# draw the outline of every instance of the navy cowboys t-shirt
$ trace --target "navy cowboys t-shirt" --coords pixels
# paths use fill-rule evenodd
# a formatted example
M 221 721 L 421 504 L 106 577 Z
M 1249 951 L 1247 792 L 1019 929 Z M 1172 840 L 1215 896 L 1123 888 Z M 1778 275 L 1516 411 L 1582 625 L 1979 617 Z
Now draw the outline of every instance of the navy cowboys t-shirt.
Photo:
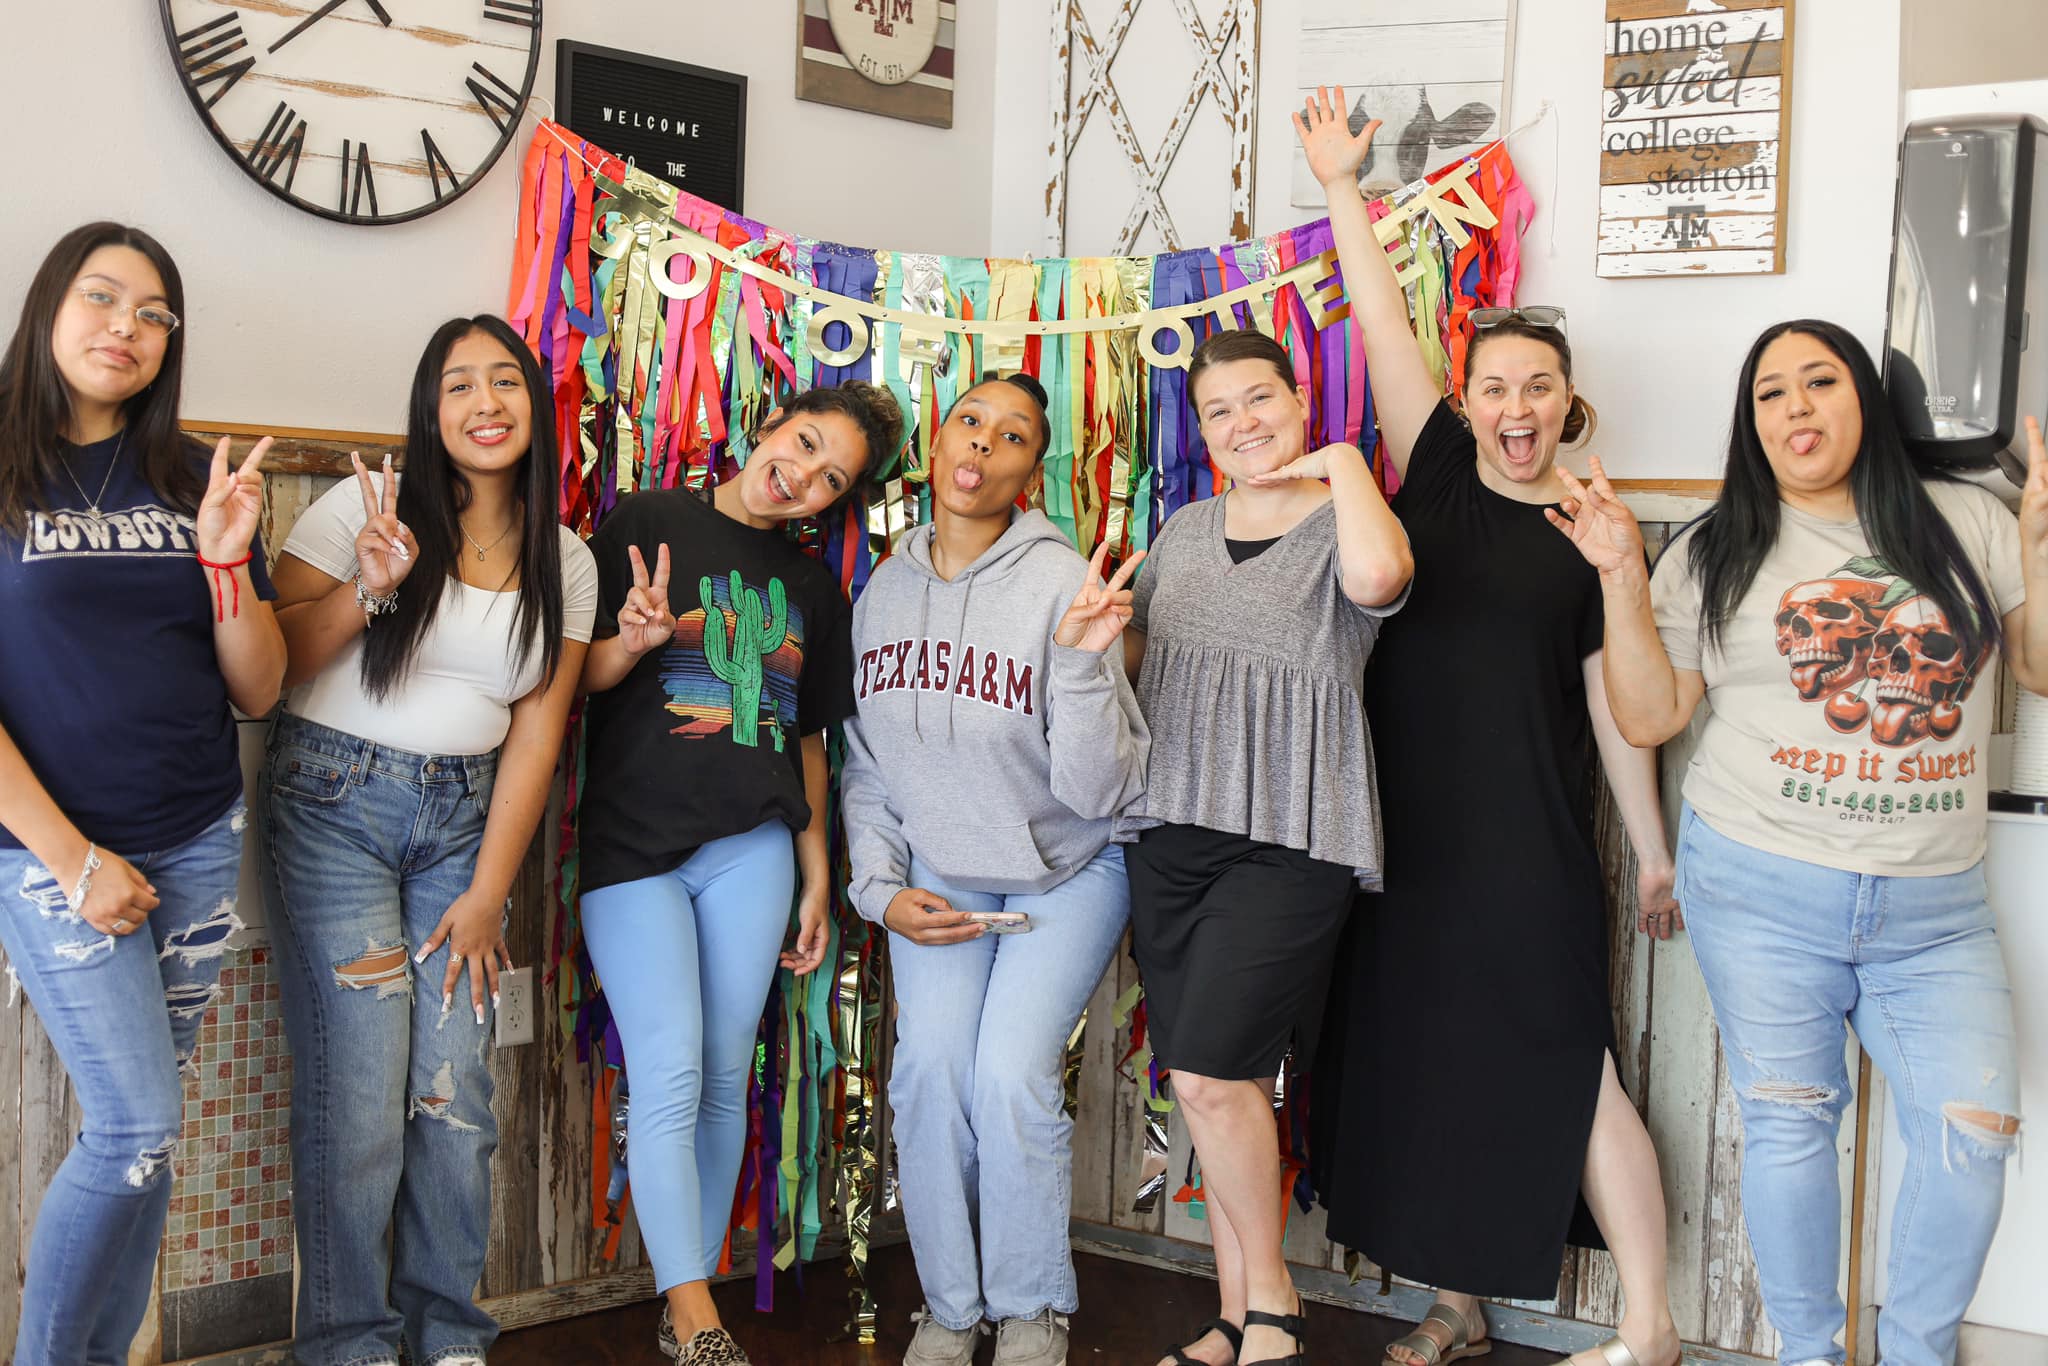
M 0 528 L 0 723 L 60 809 L 90 840 L 125 855 L 167 850 L 198 835 L 230 808 L 243 790 L 236 733 L 213 641 L 215 606 L 211 575 L 197 561 L 193 518 L 162 503 L 130 451 L 112 472 L 94 518 L 77 488 L 61 476 L 43 490 L 48 511 L 31 512 L 25 536 Z M 98 490 L 116 456 L 116 438 L 62 450 L 72 473 L 85 490 Z M 261 599 L 275 598 L 258 543 L 248 569 Z M 0 826 L 0 847 L 20 848 L 19 841 Z M 195 446 L 193 458 L 204 470 L 208 455 Z

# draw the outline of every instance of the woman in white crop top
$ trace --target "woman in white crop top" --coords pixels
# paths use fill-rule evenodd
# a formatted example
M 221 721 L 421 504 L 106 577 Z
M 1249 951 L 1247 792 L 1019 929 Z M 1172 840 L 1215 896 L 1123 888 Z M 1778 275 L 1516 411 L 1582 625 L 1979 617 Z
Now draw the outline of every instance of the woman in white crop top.
M 598 584 L 590 551 L 558 519 L 558 451 L 543 372 L 520 338 L 498 317 L 445 323 L 429 341 L 412 383 L 404 479 L 357 470 L 308 509 L 289 536 L 275 574 L 293 691 L 270 739 L 264 819 L 274 862 L 273 918 L 285 1022 L 295 1060 L 292 1131 L 297 1241 L 304 1264 L 295 1323 L 295 1359 L 313 1366 L 414 1361 L 484 1360 L 497 1326 L 472 1300 L 488 1241 L 491 1157 L 496 1146 L 487 1032 L 501 967 L 511 967 L 504 922 L 510 886 L 543 810 L 593 621 Z

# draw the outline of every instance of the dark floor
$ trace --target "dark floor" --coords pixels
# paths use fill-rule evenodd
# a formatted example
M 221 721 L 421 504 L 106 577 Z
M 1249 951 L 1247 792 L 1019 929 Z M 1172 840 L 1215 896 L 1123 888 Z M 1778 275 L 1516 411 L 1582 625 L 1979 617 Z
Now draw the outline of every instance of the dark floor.
M 798 1294 L 792 1277 L 784 1276 L 778 1285 L 774 1314 L 753 1312 L 751 1280 L 720 1285 L 715 1293 L 729 1327 L 759 1366 L 897 1366 L 910 1338 L 909 1312 L 920 1303 L 908 1246 L 878 1250 L 872 1268 L 880 1311 L 877 1344 L 866 1348 L 839 1340 L 848 1304 L 843 1263 L 826 1263 L 807 1269 L 805 1294 Z M 1076 1255 L 1083 1308 L 1071 1323 L 1070 1360 L 1074 1366 L 1154 1366 L 1178 1335 L 1216 1310 L 1212 1281 L 1096 1256 Z M 491 1353 L 492 1366 L 611 1366 L 627 1363 L 667 1366 L 654 1345 L 659 1304 L 650 1302 L 506 1334 Z M 1309 1305 L 1308 1356 L 1315 1366 L 1374 1366 L 1385 1344 L 1409 1329 L 1408 1324 L 1324 1305 Z M 1546 1366 L 1556 1355 L 1504 1343 L 1486 1358 L 1486 1366 Z M 984 1344 L 978 1361 L 986 1363 L 993 1348 Z

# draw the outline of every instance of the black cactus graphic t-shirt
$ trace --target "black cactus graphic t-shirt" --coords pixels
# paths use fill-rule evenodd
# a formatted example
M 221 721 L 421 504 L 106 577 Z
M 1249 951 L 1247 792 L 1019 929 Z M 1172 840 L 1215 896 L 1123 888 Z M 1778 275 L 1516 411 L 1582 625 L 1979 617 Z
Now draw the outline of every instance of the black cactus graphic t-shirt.
M 1858 522 L 1829 522 L 1781 504 L 1779 537 L 1713 649 L 1700 641 L 1701 600 L 1688 555 L 1693 532 L 1677 537 L 1657 562 L 1652 598 L 1661 639 L 1675 667 L 1703 672 L 1709 716 L 1683 784 L 1686 800 L 1714 831 L 1763 851 L 1851 872 L 1890 876 L 1934 876 L 1964 871 L 1983 857 L 1988 751 L 1997 677 L 1994 652 L 1968 653 L 1939 605 L 1874 554 Z M 1950 481 L 1928 481 L 1926 489 L 2003 615 L 2026 601 L 2016 518 L 1991 492 Z
M 594 640 L 618 635 L 617 614 L 633 582 L 628 548 L 638 546 L 651 575 L 666 544 L 671 562 L 667 601 L 677 624 L 669 645 L 646 654 L 617 686 L 588 700 L 586 761 L 581 786 L 581 886 L 587 890 L 670 872 L 704 844 L 779 819 L 800 832 L 812 816 L 804 791 L 800 740 L 854 715 L 849 610 L 827 566 L 805 554 L 779 529 L 762 530 L 731 520 L 693 492 L 666 489 L 629 496 L 611 512 L 591 541 L 601 587 Z

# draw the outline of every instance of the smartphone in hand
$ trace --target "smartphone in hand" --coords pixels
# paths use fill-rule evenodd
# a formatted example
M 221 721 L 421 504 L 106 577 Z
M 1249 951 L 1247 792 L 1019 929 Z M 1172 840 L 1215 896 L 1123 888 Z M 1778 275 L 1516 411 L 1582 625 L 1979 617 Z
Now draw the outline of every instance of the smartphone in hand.
M 1024 933 L 1032 930 L 1032 923 L 1028 914 L 1020 911 L 1002 911 L 998 912 L 966 912 L 966 920 L 985 926 L 988 932 L 998 934 Z

